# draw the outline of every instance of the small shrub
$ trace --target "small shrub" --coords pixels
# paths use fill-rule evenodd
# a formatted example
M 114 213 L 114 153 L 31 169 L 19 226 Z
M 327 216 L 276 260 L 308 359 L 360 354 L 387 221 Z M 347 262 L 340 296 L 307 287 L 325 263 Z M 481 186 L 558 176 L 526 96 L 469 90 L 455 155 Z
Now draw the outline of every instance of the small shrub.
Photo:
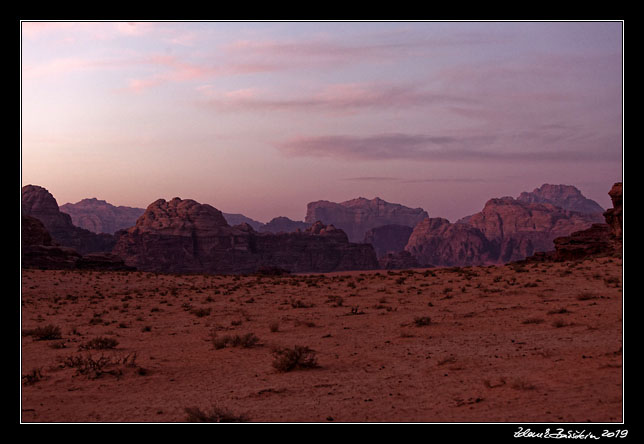
M 269 326 L 270 331 L 274 333 L 279 331 L 279 323 L 277 322 L 272 322 Z
M 308 347 L 307 346 L 296 346 L 292 348 L 278 348 L 273 350 L 274 360 L 272 365 L 278 372 L 287 372 L 298 369 L 310 369 L 319 367 L 316 356 L 316 352 Z
M 210 412 L 205 412 L 196 407 L 190 407 L 185 409 L 187 416 L 187 422 L 194 423 L 227 423 L 248 422 L 249 420 L 246 415 L 237 415 L 227 410 L 213 406 Z
M 79 350 L 83 350 L 94 349 L 98 350 L 107 349 L 112 349 L 116 347 L 119 343 L 116 339 L 112 338 L 104 337 L 97 337 L 79 346 Z
M 36 340 L 54 340 L 62 338 L 60 328 L 51 324 L 43 327 L 38 327 L 34 329 L 27 330 L 23 330 L 23 336 L 32 336 Z
M 195 308 L 197 309 L 192 309 L 190 312 L 196 316 L 199 317 L 204 317 L 210 315 L 211 311 L 211 309 L 209 308 Z
M 22 375 L 22 381 L 23 379 L 25 385 L 30 385 L 34 384 L 42 379 L 42 375 L 41 370 L 40 368 L 34 368 L 31 372 L 24 375 Z
M 259 338 L 253 333 L 248 333 L 242 336 L 238 335 L 226 335 L 221 337 L 217 337 L 215 332 L 211 333 L 212 342 L 216 350 L 228 347 L 233 347 L 250 348 L 254 346 L 259 342 Z
M 521 323 L 524 324 L 540 324 L 544 322 L 544 320 L 540 318 L 528 318 Z
M 417 317 L 414 319 L 414 323 L 417 327 L 426 326 L 431 324 L 431 321 L 430 317 L 426 316 L 422 317 Z

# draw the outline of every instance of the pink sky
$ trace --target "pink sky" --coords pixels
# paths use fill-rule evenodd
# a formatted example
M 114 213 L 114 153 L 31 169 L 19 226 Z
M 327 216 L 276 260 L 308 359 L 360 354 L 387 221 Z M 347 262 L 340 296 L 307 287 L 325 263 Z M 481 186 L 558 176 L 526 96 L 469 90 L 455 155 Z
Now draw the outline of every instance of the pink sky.
M 361 196 L 423 208 L 432 216 L 454 220 L 480 210 L 489 198 L 528 192 L 544 183 L 571 184 L 606 208 L 611 205 L 607 193 L 613 183 L 622 180 L 622 22 L 22 22 L 22 183 L 45 186 L 61 205 L 93 196 L 117 205 L 144 207 L 159 198 L 191 198 L 230 213 L 241 213 L 264 222 L 280 215 L 303 220 L 308 202 L 318 200 L 342 201 Z

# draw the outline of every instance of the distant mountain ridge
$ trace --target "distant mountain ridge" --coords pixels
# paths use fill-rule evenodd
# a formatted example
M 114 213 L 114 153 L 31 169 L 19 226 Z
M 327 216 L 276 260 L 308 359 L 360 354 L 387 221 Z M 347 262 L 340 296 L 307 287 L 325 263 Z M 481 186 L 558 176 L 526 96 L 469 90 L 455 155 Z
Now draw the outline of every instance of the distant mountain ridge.
M 105 233 L 112 234 L 121 229 L 128 228 L 134 225 L 136 221 L 143 213 L 145 209 L 125 206 L 115 206 L 105 201 L 94 198 L 87 198 L 75 203 L 68 203 L 59 207 L 61 211 L 70 215 L 74 224 L 75 225 L 96 233 Z
M 429 216 L 427 212 L 421 208 L 411 208 L 399 204 L 386 202 L 378 197 L 370 200 L 363 197 L 338 203 L 323 200 L 311 202 L 307 205 L 307 213 L 304 222 L 311 223 L 318 221 L 333 225 L 345 231 L 352 242 L 362 242 L 368 230 L 385 225 L 400 225 L 412 227 Z

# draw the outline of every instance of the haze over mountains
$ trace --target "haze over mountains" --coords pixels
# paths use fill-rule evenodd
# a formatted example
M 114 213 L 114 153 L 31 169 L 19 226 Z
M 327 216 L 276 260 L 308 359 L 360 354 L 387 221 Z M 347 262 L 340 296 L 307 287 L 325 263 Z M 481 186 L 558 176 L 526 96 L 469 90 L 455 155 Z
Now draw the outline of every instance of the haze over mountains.
M 318 272 L 383 268 L 406 268 L 420 266 L 462 266 L 505 263 L 524 259 L 537 253 L 554 250 L 554 239 L 590 228 L 594 224 L 604 222 L 603 209 L 573 186 L 545 184 L 531 192 L 522 192 L 517 198 L 505 197 L 489 199 L 480 212 L 453 222 L 441 217 L 431 217 L 423 208 L 412 208 L 375 198 L 370 200 L 362 197 L 339 203 L 320 201 L 308 203 L 305 222 L 278 216 L 265 225 L 240 214 L 226 214 L 211 206 L 188 199 L 157 200 L 145 209 L 117 206 L 95 198 L 59 207 L 54 197 L 44 188 L 32 185 L 23 186 L 23 215 L 38 219 L 58 246 L 73 248 L 80 255 L 91 253 L 109 253 L 122 259 L 127 266 L 150 271 L 183 272 L 244 273 L 267 267 L 276 267 L 292 272 Z

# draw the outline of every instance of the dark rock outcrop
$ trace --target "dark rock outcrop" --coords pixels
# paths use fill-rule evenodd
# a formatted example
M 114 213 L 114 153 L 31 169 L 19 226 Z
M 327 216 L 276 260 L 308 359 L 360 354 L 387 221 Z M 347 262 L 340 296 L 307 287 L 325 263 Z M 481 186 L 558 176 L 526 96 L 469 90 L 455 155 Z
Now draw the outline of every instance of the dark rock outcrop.
M 402 225 L 413 227 L 429 215 L 421 208 L 414 209 L 398 204 L 389 203 L 377 197 L 371 200 L 362 197 L 339 203 L 324 201 L 311 202 L 307 206 L 307 214 L 304 222 L 311 223 L 321 221 L 326 224 L 332 224 L 346 232 L 351 242 L 359 242 L 363 240 L 367 231 L 373 228 L 390 224 Z
M 114 234 L 117 230 L 128 228 L 135 225 L 136 221 L 143 213 L 145 209 L 125 206 L 115 206 L 103 200 L 99 200 L 95 198 L 84 199 L 74 204 L 68 203 L 60 206 L 61 212 L 71 215 L 72 223 L 76 226 L 88 230 L 94 233 L 103 233 Z
M 400 251 L 398 252 L 390 252 L 385 254 L 379 258 L 379 264 L 381 269 L 394 270 L 418 268 L 421 266 L 413 255 L 407 251 Z M 428 267 L 430 265 L 424 265 L 424 267 Z
M 550 204 L 569 211 L 573 211 L 586 214 L 598 214 L 603 213 L 604 209 L 596 202 L 585 197 L 576 187 L 569 185 L 560 185 L 544 184 L 540 187 L 535 189 L 531 192 L 522 192 L 517 199 L 519 202 Z
M 458 223 L 452 224 L 447 219 L 439 218 L 427 218 L 415 227 L 405 248 L 422 266 L 462 266 L 481 265 L 495 262 L 496 256 L 496 249 L 493 243 L 489 241 L 479 229 L 466 224 Z
M 280 233 L 281 232 L 293 232 L 299 230 L 305 230 L 309 228 L 311 224 L 305 222 L 292 220 L 286 217 L 281 217 L 272 218 L 272 220 L 255 230 L 262 232 Z
M 22 214 L 22 223 L 21 263 L 23 268 L 50 269 L 63 269 L 110 270 L 115 271 L 134 270 L 134 268 L 126 266 L 121 258 L 108 253 L 95 253 L 82 256 L 72 248 L 57 245 L 52 239 L 42 222 L 35 218 Z
M 32 185 L 22 187 L 22 215 L 31 216 L 41 221 L 55 242 L 62 246 L 72 248 L 81 254 L 97 252 L 109 252 L 115 244 L 114 236 L 107 234 L 97 234 L 73 225 L 71 218 L 68 214 L 61 212 L 54 197 L 45 188 Z
M 258 231 L 264 224 L 260 222 L 241 214 L 222 213 L 224 217 L 230 226 L 233 226 L 245 223 L 251 226 L 254 230 Z
M 378 258 L 381 258 L 388 253 L 395 253 L 403 251 L 408 241 L 413 230 L 412 227 L 401 225 L 390 224 L 370 229 L 366 233 L 363 242 L 373 245 L 375 251 Z
M 113 252 L 125 259 L 127 264 L 145 271 L 188 273 L 252 273 L 265 267 L 279 267 L 291 272 L 324 272 L 346 270 L 373 269 L 379 267 L 371 245 L 349 243 L 346 235 L 342 230 L 317 222 L 305 231 L 277 234 L 256 232 L 248 223 L 230 227 L 220 211 L 210 205 L 197 203 L 193 200 L 175 198 L 170 201 L 159 199 L 150 205 L 132 228 L 117 232 L 118 240 Z

